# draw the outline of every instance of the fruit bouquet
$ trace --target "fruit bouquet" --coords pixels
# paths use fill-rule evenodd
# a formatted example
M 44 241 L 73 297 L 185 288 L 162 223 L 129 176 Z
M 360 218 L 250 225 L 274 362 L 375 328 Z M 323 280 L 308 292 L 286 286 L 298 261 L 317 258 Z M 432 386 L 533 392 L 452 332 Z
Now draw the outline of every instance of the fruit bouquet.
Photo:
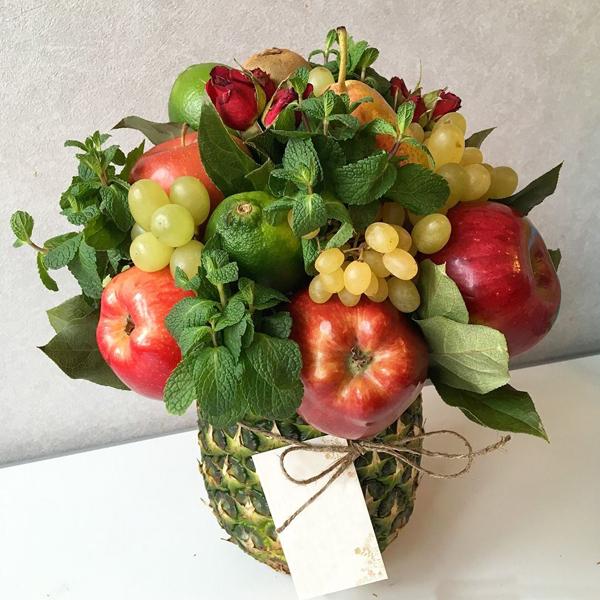
M 32 241 L 33 218 L 20 210 L 10 220 L 18 244 L 37 251 L 37 269 L 45 287 L 58 290 L 50 271 L 66 266 L 81 286 L 81 293 L 47 312 L 56 336 L 42 349 L 67 375 L 161 399 L 170 413 L 181 415 L 197 403 L 202 473 L 213 512 L 232 540 L 253 557 L 282 572 L 289 569 L 253 458 L 260 453 L 329 434 L 347 441 L 379 548 L 383 551 L 411 516 L 420 473 L 433 473 L 421 465 L 425 437 L 420 392 L 428 378 L 443 400 L 483 427 L 547 437 L 529 394 L 509 386 L 509 358 L 529 349 L 548 333 L 560 307 L 559 250 L 549 250 L 526 214 L 556 189 L 560 165 L 518 191 L 518 176 L 511 167 L 486 164 L 480 147 L 493 128 L 469 134 L 459 96 L 443 88 L 424 93 L 419 82 L 410 89 L 402 78 L 385 78 L 373 68 L 379 50 L 350 37 L 343 27 L 328 32 L 324 46 L 305 58 L 292 51 L 273 48 L 254 55 L 238 68 L 213 63 L 190 66 L 175 80 L 169 101 L 169 123 L 156 123 L 130 115 L 115 127 L 140 130 L 154 146 L 147 151 L 144 142 L 126 154 L 98 131 L 82 142 L 66 141 L 77 150 L 78 171 L 60 199 L 60 211 L 70 224 L 69 231 L 39 245 Z

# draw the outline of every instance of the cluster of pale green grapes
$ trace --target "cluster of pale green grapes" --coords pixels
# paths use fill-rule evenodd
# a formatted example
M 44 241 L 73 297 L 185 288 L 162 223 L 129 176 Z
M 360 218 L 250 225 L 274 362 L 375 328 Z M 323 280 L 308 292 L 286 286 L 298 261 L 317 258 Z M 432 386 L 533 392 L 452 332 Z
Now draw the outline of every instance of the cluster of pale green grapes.
M 210 199 L 207 189 L 196 177 L 184 176 L 175 179 L 168 195 L 158 183 L 149 179 L 143 179 L 136 182 L 131 186 L 128 196 L 128 204 L 135 223 L 131 232 L 132 242 L 130 248 L 131 259 L 136 267 L 145 272 L 159 271 L 169 265 L 173 276 L 178 266 L 191 278 L 197 273 L 203 244 L 194 239 L 198 226 L 205 222 L 210 212 Z
M 309 285 L 309 295 L 315 303 L 326 303 L 335 293 L 345 306 L 356 306 L 363 294 L 373 301 L 382 302 L 388 299 L 400 312 L 411 313 L 420 306 L 420 296 L 414 280 L 418 272 L 418 265 L 415 257 L 416 253 L 432 254 L 442 249 L 450 238 L 451 224 L 444 214 L 431 214 L 424 217 L 408 231 L 405 227 L 406 215 L 403 207 L 393 202 L 387 202 L 382 205 L 381 220 L 368 226 L 364 235 L 364 242 L 355 247 L 347 246 L 322 250 L 315 262 L 315 267 L 318 272 Z
M 417 123 L 412 123 L 406 133 L 425 145 L 433 157 L 437 173 L 446 179 L 450 188 L 450 194 L 445 204 L 439 212 L 444 214 L 460 201 L 465 202 L 509 197 L 516 189 L 518 184 L 518 174 L 508 166 L 493 167 L 489 164 L 483 162 L 483 155 L 481 149 L 474 147 L 465 147 L 465 136 L 467 124 L 463 115 L 456 111 L 445 115 L 437 121 L 432 130 L 427 132 Z M 414 216 L 411 221 L 415 221 Z

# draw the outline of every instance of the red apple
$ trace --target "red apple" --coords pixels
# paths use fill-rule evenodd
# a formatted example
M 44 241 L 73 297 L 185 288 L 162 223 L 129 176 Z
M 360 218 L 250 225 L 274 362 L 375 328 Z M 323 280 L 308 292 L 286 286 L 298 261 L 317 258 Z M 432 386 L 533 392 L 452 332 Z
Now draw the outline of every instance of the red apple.
M 510 354 L 514 356 L 529 349 L 541 340 L 550 330 L 559 310 L 561 295 L 560 283 L 542 237 L 532 223 L 507 206 L 493 202 L 460 203 L 447 214 L 453 228 L 450 240 L 441 251 L 430 257 L 437 264 L 446 263 L 446 272 L 457 284 L 464 298 L 472 322 L 489 326 L 502 332 L 506 337 Z
M 350 439 L 359 439 L 374 436 L 395 421 L 417 397 L 427 376 L 428 350 L 422 337 L 406 316 L 402 315 L 387 302 L 376 303 L 364 298 L 354 307 L 345 307 L 336 296 L 323 304 L 313 303 L 305 289 L 292 300 L 290 310 L 293 320 L 292 338 L 299 344 L 303 361 L 301 377 L 304 385 L 304 396 L 298 413 L 309 423 L 323 432 Z
M 166 382 L 170 374 L 181 359 L 180 349 L 164 324 L 165 318 L 175 303 L 192 294 L 176 287 L 168 268 L 151 274 L 132 267 L 113 278 L 103 291 L 101 302 L 100 316 L 96 334 L 97 343 L 102 356 L 118 377 L 132 390 L 148 397 L 160 399 Z

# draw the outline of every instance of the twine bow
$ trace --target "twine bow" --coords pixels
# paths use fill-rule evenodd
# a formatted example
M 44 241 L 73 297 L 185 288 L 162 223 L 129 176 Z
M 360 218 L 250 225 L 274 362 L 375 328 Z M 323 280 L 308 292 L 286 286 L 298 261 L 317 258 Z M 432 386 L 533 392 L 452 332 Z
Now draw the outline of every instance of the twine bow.
M 469 471 L 475 458 L 495 451 L 506 445 L 512 438 L 508 435 L 503 437 L 496 443 L 475 451 L 466 437 L 452 430 L 436 430 L 413 436 L 408 436 L 390 443 L 367 440 L 347 440 L 347 445 L 329 444 L 325 445 L 311 444 L 286 437 L 279 434 L 243 424 L 244 428 L 261 435 L 266 435 L 277 441 L 288 444 L 280 456 L 280 463 L 283 474 L 288 480 L 300 485 L 308 485 L 331 474 L 328 480 L 275 530 L 280 535 L 292 522 L 301 513 L 330 487 L 354 462 L 358 458 L 368 452 L 374 451 L 390 455 L 397 461 L 424 475 L 436 478 L 449 479 L 461 476 Z M 323 470 L 308 478 L 299 479 L 290 474 L 285 464 L 286 458 L 291 452 L 303 451 L 340 454 L 341 456 Z M 429 450 L 421 447 L 414 447 L 410 445 L 430 437 L 452 435 L 464 444 L 466 451 L 462 453 L 454 453 Z M 460 469 L 451 473 L 443 473 L 421 466 L 414 457 L 424 457 L 422 456 L 452 460 L 462 460 L 467 461 Z

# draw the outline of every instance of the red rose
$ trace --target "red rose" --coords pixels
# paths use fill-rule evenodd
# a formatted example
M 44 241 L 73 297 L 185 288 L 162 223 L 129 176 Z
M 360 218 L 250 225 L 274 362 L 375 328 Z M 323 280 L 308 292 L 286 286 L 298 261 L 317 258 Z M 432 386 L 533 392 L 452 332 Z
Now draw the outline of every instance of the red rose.
M 244 131 L 254 124 L 264 104 L 264 98 L 259 107 L 259 93 L 263 96 L 263 90 L 259 84 L 260 92 L 251 78 L 242 71 L 222 66 L 216 66 L 211 71 L 209 80 L 206 85 L 206 90 L 222 120 L 227 126 L 240 131 Z
M 266 102 L 268 102 L 274 94 L 276 90 L 276 85 L 271 79 L 268 74 L 259 68 L 255 68 L 251 72 L 254 78 L 261 86 L 265 93 L 266 98 Z
M 284 108 L 298 99 L 297 93 L 291 88 L 281 88 L 275 92 L 272 102 L 262 120 L 266 128 L 272 125 Z M 313 88 L 312 84 L 308 84 L 303 94 L 303 99 L 306 99 L 312 92 Z M 296 126 L 298 126 L 301 119 L 301 115 L 299 111 L 295 111 L 295 116 Z
M 461 99 L 456 95 L 450 92 L 441 91 L 432 113 L 432 119 L 436 120 L 448 113 L 458 111 L 461 106 Z
M 427 111 L 427 106 L 426 108 L 425 102 L 420 94 L 413 94 L 407 99 L 411 101 L 415 104 L 415 109 L 413 117 L 412 122 L 418 122 L 421 116 Z
M 403 79 L 395 76 L 390 79 L 390 92 L 392 97 L 394 110 L 405 100 L 409 98 L 410 93 Z

